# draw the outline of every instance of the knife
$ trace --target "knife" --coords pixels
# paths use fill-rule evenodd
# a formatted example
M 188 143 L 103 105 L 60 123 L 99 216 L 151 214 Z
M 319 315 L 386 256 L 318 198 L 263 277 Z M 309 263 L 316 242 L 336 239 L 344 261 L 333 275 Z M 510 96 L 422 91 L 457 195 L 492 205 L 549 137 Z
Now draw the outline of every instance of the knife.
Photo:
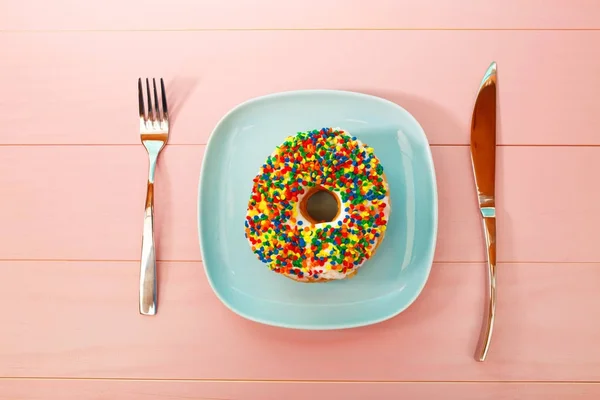
M 497 66 L 496 62 L 492 62 L 486 71 L 479 87 L 471 121 L 471 138 L 470 147 L 473 170 L 486 245 L 487 267 L 487 292 L 483 323 L 476 354 L 476 361 L 485 361 L 490 345 L 494 323 L 496 307 L 496 231 L 495 208 L 495 177 L 496 145 L 496 120 Z

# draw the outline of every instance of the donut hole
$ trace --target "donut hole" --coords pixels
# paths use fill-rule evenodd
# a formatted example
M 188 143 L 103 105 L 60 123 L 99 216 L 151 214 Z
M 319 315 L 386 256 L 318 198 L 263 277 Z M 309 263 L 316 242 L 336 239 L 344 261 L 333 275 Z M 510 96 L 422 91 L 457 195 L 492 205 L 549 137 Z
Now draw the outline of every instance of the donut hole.
M 321 187 L 317 187 L 307 193 L 302 202 L 300 209 L 305 219 L 314 224 L 334 221 L 340 212 L 340 205 L 338 197 L 333 193 Z

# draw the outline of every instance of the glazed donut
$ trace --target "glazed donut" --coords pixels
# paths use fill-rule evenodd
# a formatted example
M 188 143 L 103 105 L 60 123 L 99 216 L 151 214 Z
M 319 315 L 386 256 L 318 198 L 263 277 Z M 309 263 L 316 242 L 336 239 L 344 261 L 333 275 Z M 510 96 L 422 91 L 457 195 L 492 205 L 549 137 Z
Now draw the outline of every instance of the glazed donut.
M 374 253 L 384 237 L 390 213 L 389 189 L 382 165 L 371 148 L 339 128 L 324 128 L 290 135 L 267 159 L 254 178 L 245 221 L 245 235 L 254 254 L 273 271 L 300 282 L 312 282 L 344 279 L 355 275 L 357 271 Z M 320 201 L 320 211 L 313 200 L 319 197 L 327 198 L 332 206 L 327 207 L 327 200 Z

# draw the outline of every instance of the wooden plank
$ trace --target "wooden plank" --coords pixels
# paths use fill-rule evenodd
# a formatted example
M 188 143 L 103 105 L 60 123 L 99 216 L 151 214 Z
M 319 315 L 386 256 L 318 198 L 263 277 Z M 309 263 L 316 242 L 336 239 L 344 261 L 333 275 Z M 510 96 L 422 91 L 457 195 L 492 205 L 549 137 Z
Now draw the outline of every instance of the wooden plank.
M 590 72 L 600 69 L 600 60 L 591 49 L 600 41 L 600 32 L 528 31 L 302 31 L 208 32 L 0 33 L 0 47 L 4 52 L 0 69 L 1 105 L 4 112 L 0 114 L 0 144 L 135 144 L 139 142 L 137 112 L 137 77 L 163 76 L 166 80 L 174 126 L 170 141 L 174 144 L 204 144 L 219 119 L 233 107 L 250 98 L 278 91 L 321 88 L 359 91 L 384 97 L 405 107 L 421 122 L 432 144 L 468 144 L 470 121 L 477 86 L 490 61 L 497 60 L 499 68 L 499 143 L 504 145 L 521 144 L 600 144 L 596 128 L 600 123 L 594 87 L 600 87 L 600 75 Z
M 523 383 L 519 382 L 503 383 L 458 383 L 438 382 L 416 383 L 368 383 L 264 382 L 191 382 L 169 381 L 69 380 L 28 380 L 0 380 L 0 400 L 37 400 L 42 398 L 48 400 L 79 400 L 113 398 L 124 400 L 194 399 L 199 400 L 279 400 L 283 398 L 290 400 L 303 400 L 308 398 L 334 400 L 351 400 L 409 398 L 413 400 L 428 400 L 442 396 L 449 400 L 488 400 L 526 398 L 530 400 L 586 400 L 597 399 L 600 394 L 600 385 L 595 383 Z
M 507 0 L 499 2 L 472 0 L 423 0 L 416 2 L 408 0 L 377 0 L 367 1 L 306 0 L 301 3 L 285 2 L 274 0 L 177 0 L 169 2 L 168 6 L 157 0 L 119 2 L 115 0 L 96 1 L 83 3 L 71 0 L 60 0 L 49 3 L 42 0 L 5 0 L 3 4 L 0 30 L 59 30 L 188 29 L 348 29 L 382 28 L 411 29 L 435 28 L 448 29 L 548 29 L 599 28 L 600 12 L 598 5 L 590 0 L 547 0 L 542 6 L 536 0 Z
M 138 264 L 133 262 L 0 262 L 0 303 L 5 304 L 0 345 L 0 377 L 56 377 L 158 379 L 430 381 L 600 381 L 600 351 L 595 344 L 600 333 L 598 320 L 590 317 L 600 305 L 597 288 L 600 277 L 600 264 L 500 264 L 498 283 L 499 290 L 497 323 L 492 348 L 485 365 L 474 361 L 473 354 L 479 331 L 483 306 L 484 264 L 435 264 L 426 287 L 415 303 L 399 316 L 374 326 L 340 331 L 303 331 L 269 327 L 243 319 L 222 305 L 207 284 L 201 263 L 161 263 L 159 267 L 159 314 L 151 318 L 139 315 L 137 308 Z
M 141 144 L 134 146 L 3 147 L 0 151 L 4 156 L 0 170 L 0 185 L 9 195 L 0 199 L 0 238 L 6 245 L 1 247 L 0 258 L 11 259 L 21 258 L 34 259 L 97 259 L 138 260 L 141 255 L 141 240 L 148 162 L 146 151 Z M 197 233 L 196 209 L 198 178 L 205 146 L 176 147 L 167 146 L 158 162 L 155 191 L 155 230 L 157 251 L 161 259 L 200 260 Z
M 0 147 L 0 186 L 5 194 L 0 200 L 0 259 L 138 260 L 140 255 L 142 219 L 146 179 L 147 157 L 142 145 L 132 146 L 51 146 Z M 600 216 L 588 209 L 600 201 L 600 190 L 588 183 L 595 181 L 595 171 L 600 170 L 600 147 L 500 147 L 498 154 L 498 261 L 551 262 L 600 262 L 594 233 L 600 222 Z M 156 232 L 159 260 L 201 260 L 197 232 L 197 187 L 204 146 L 168 146 L 159 161 L 156 186 Z M 438 183 L 439 207 L 439 228 L 435 260 L 440 261 L 485 261 L 484 242 L 477 208 L 468 147 L 432 147 Z

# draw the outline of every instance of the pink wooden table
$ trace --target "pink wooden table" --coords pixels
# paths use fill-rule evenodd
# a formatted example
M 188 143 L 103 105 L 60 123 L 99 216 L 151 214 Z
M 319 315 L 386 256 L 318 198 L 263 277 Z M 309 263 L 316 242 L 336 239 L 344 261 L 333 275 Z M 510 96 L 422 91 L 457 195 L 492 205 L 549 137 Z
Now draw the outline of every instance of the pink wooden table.
M 305 0 L 297 3 L 274 0 L 95 0 L 0 0 L 0 214 L 0 399 L 310 399 L 596 399 L 600 397 L 600 245 L 597 174 L 600 169 L 600 4 L 593 0 L 368 0 Z M 420 120 L 430 140 L 439 183 L 439 238 L 434 267 L 424 292 L 404 314 L 375 326 L 338 332 L 290 331 L 259 325 L 236 316 L 217 300 L 206 281 L 196 237 L 196 195 L 200 164 L 209 133 L 221 116 L 242 100 L 276 91 L 306 88 L 328 88 L 360 91 L 385 97 L 404 106 Z M 498 228 L 499 292 L 497 326 L 487 362 L 473 361 L 484 299 L 484 245 L 477 212 L 468 150 L 470 116 L 479 79 L 491 60 L 499 62 Z M 175 126 L 169 144 L 158 164 L 156 209 L 160 282 L 159 314 L 153 318 L 138 315 L 137 290 L 147 159 L 138 137 L 136 80 L 140 76 L 164 76 Z

